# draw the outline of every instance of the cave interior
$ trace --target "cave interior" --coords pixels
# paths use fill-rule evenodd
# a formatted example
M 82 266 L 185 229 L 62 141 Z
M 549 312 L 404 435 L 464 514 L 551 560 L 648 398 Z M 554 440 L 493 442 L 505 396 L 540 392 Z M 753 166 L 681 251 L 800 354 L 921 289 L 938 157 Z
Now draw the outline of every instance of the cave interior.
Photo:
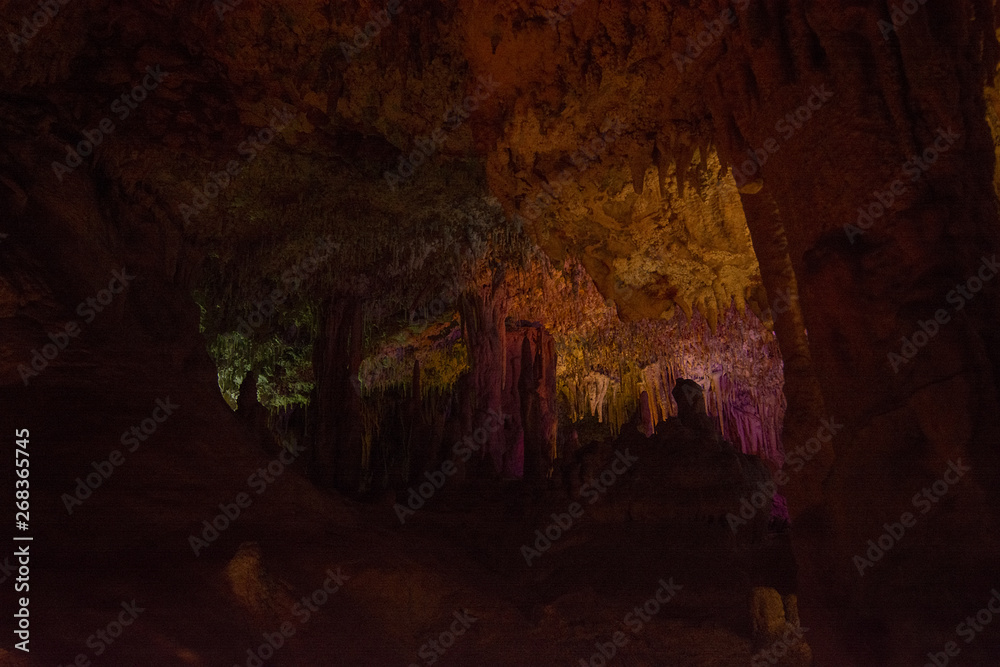
M 998 665 L 1000 661 L 1000 432 L 1000 264 L 998 44 L 994 0 L 512 0 L 401 0 L 350 2 L 0 0 L 0 394 L 0 444 L 9 546 L 0 550 L 0 666 L 584 665 L 844 667 Z

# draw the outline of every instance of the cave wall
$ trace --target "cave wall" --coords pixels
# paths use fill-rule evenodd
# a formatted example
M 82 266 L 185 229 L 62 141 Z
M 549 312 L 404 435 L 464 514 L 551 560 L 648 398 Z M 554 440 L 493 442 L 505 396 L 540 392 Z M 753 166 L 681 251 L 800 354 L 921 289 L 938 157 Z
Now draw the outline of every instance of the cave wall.
M 0 361 L 2 384 L 35 395 L 38 387 L 76 384 L 76 373 L 106 364 L 108 374 L 116 374 L 146 359 L 186 372 L 199 379 L 214 378 L 214 368 L 198 330 L 198 311 L 190 296 L 202 257 L 164 210 L 164 202 L 148 190 L 131 190 L 102 169 L 77 169 L 57 183 L 50 164 L 64 156 L 64 147 L 44 129 L 52 108 L 21 99 L 0 104 L 4 125 L 0 142 L 0 204 L 3 208 L 0 249 L 0 296 L 3 316 L 0 322 L 7 352 Z M 60 348 L 51 360 L 32 354 L 49 343 Z
M 892 20 L 883 2 L 814 5 L 794 2 L 754 4 L 726 39 L 727 49 L 701 74 L 709 87 L 720 150 L 731 165 L 745 163 L 749 151 L 765 149 L 786 116 L 813 102 L 810 113 L 802 113 L 797 130 L 770 155 L 742 196 L 766 286 L 791 285 L 790 264 L 801 306 L 778 316 L 778 332 L 785 358 L 789 413 L 785 433 L 786 452 L 804 445 L 826 418 L 844 427 L 788 486 L 805 621 L 819 627 L 810 640 L 824 664 L 913 664 L 954 637 L 955 620 L 981 607 L 997 577 L 997 395 L 997 294 L 987 288 L 960 309 L 947 300 L 951 291 L 977 273 L 998 247 L 997 204 L 993 189 L 993 148 L 981 92 L 996 65 L 992 5 L 981 2 L 928 3 L 902 25 L 884 33 L 878 22 Z M 908 509 L 919 522 L 880 561 L 859 569 L 856 558 Z M 960 459 L 972 469 L 925 516 L 911 498 Z M 912 341 L 921 324 L 945 308 L 949 316 L 923 348 L 894 364 L 890 353 L 903 354 L 903 336 Z M 854 234 L 860 212 L 881 198 L 887 210 Z M 962 650 L 986 658 L 990 639 Z M 915 169 L 910 157 L 923 154 L 929 167 Z M 923 153 L 938 140 L 937 153 Z

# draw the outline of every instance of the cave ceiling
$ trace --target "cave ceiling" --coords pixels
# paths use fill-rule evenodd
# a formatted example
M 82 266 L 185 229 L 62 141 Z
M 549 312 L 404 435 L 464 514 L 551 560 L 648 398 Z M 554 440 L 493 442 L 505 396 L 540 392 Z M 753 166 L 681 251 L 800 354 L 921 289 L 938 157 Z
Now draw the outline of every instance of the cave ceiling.
M 552 260 L 577 259 L 624 319 L 655 318 L 699 311 L 713 324 L 729 306 L 763 308 L 764 297 L 736 186 L 711 145 L 712 127 L 700 80 L 712 48 L 699 55 L 688 43 L 724 14 L 712 3 L 509 2 L 288 3 L 156 2 L 141 7 L 72 0 L 32 36 L 21 23 L 2 26 L 20 40 L 0 61 L 8 92 L 38 109 L 34 116 L 17 118 L 23 132 L 54 136 L 39 159 L 66 161 L 66 150 L 108 117 L 115 125 L 85 167 L 124 184 L 150 214 L 181 226 L 197 251 L 238 273 L 238 263 L 278 275 L 317 235 L 334 234 L 341 287 L 376 290 L 402 254 L 420 270 L 407 278 L 435 290 L 453 262 L 413 261 L 414 247 L 460 248 L 444 218 L 459 220 L 485 201 L 504 211 L 489 224 L 515 219 Z M 124 106 L 119 100 L 145 79 L 147 99 Z M 431 155 L 410 174 L 402 162 L 422 149 Z M 16 3 L 0 3 L 3 16 L 21 16 Z M 232 163 L 238 174 L 222 176 Z

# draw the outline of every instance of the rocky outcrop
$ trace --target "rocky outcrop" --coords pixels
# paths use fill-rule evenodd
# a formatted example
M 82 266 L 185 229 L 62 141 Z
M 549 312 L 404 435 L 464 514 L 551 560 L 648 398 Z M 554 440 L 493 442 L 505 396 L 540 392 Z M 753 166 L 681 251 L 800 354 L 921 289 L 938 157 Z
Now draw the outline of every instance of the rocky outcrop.
M 241 384 L 237 400 L 237 406 L 236 415 L 246 428 L 250 438 L 259 442 L 261 448 L 269 453 L 274 453 L 277 449 L 276 437 L 277 432 L 273 435 L 269 424 L 268 412 L 259 402 L 257 392 L 258 374 L 254 372 L 249 372 Z
M 677 419 L 684 428 L 712 443 L 719 443 L 721 438 L 706 410 L 704 392 L 699 384 L 686 378 L 679 378 L 672 391 L 672 395 L 677 406 Z

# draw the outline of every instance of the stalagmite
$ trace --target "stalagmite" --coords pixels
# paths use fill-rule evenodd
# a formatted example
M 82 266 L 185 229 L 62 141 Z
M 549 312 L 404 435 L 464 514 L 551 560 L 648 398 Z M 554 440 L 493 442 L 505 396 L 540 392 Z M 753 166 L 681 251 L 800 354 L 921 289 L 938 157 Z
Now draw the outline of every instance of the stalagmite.
M 647 391 L 642 391 L 640 398 L 640 428 L 642 433 L 648 437 L 652 435 L 654 431 L 654 422 L 651 408 L 649 395 Z

